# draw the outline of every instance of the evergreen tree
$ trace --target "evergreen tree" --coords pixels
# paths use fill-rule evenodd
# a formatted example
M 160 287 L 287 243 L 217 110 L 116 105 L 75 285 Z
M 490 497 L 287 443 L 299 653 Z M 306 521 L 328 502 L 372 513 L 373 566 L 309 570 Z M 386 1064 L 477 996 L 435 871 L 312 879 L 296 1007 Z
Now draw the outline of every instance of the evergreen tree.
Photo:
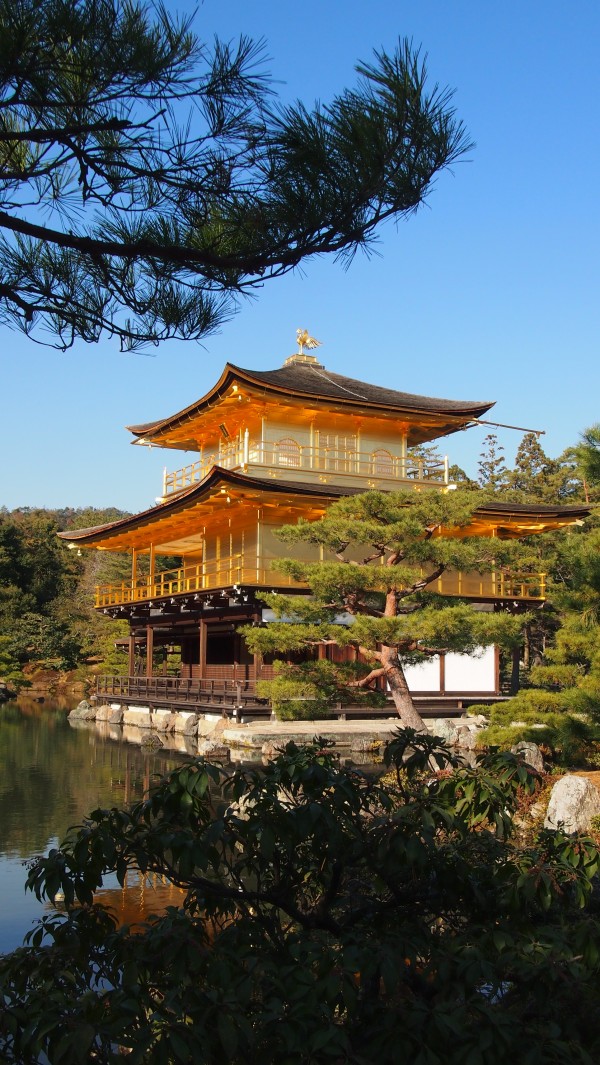
M 596 424 L 586 430 L 582 435 L 581 443 L 574 450 L 574 456 L 582 475 L 586 496 L 586 502 L 590 500 L 589 487 L 600 487 L 600 424 Z
M 559 463 L 548 458 L 540 444 L 538 434 L 531 432 L 524 435 L 516 453 L 514 470 L 509 474 L 508 481 L 509 486 L 520 492 L 524 500 L 535 500 L 556 501 L 556 475 L 559 469 Z
M 507 470 L 504 458 L 504 447 L 499 444 L 496 434 L 490 433 L 484 439 L 484 449 L 481 453 L 478 465 L 479 475 L 478 479 L 481 486 L 492 490 L 496 490 L 505 486 L 507 482 Z
M 437 445 L 427 445 L 421 444 L 408 449 L 407 454 L 407 464 L 409 468 L 417 466 L 422 472 L 421 476 L 426 475 L 427 468 L 439 468 L 443 466 L 444 459 Z
M 327 105 L 278 107 L 258 47 L 246 37 L 231 45 L 217 41 L 212 52 L 195 36 L 190 18 L 176 19 L 161 5 L 154 10 L 135 0 L 0 0 L 0 321 L 30 333 L 40 325 L 64 348 L 77 338 L 94 342 L 103 334 L 115 336 L 128 348 L 174 336 L 187 339 L 205 336 L 232 313 L 236 297 L 322 253 L 350 257 L 369 242 L 381 221 L 410 214 L 423 202 L 434 177 L 469 148 L 462 124 L 456 119 L 448 91 L 428 86 L 424 60 L 408 42 L 357 67 L 359 82 Z
M 448 471 L 450 485 L 451 484 L 457 484 L 464 488 L 475 489 L 480 488 L 477 482 L 471 479 L 463 468 L 456 464 L 451 464 Z
M 548 574 L 551 609 L 544 611 L 540 620 L 546 619 L 543 655 L 537 657 L 526 677 L 527 686 L 510 702 L 492 708 L 487 739 L 491 742 L 513 743 L 516 738 L 524 737 L 547 742 L 565 763 L 596 762 L 600 737 L 600 525 L 594 517 L 582 528 L 568 530 L 566 534 L 543 538 Z
M 21 669 L 18 661 L 11 651 L 9 637 L 0 634 L 0 704 L 3 700 L 3 697 L 6 692 L 13 694 L 18 693 L 22 688 L 27 686 L 28 682 Z
M 264 597 L 279 617 L 287 618 L 264 629 L 247 628 L 246 637 L 250 650 L 281 655 L 308 649 L 327 641 L 356 649 L 369 664 L 354 682 L 357 691 L 379 680 L 386 681 L 403 724 L 420 730 L 425 727 L 408 689 L 402 665 L 452 650 L 468 652 L 483 644 L 501 643 L 508 646 L 519 642 L 523 620 L 506 614 L 480 612 L 465 602 L 431 594 L 435 581 L 447 570 L 490 572 L 495 565 L 515 564 L 521 553 L 518 542 L 478 536 L 459 536 L 485 498 L 482 493 L 459 489 L 450 493 L 371 492 L 334 502 L 320 521 L 287 527 L 279 533 L 285 542 L 320 545 L 330 560 L 310 564 L 288 559 L 280 564 L 282 571 L 310 587 L 310 597 L 268 595 Z M 301 712 L 309 687 L 312 701 L 330 697 L 332 680 L 330 663 L 313 662 L 307 667 L 280 667 L 279 679 L 266 687 L 277 705 L 283 680 L 286 702 L 290 701 L 290 685 L 296 684 L 296 708 Z M 344 616 L 351 624 L 339 623 Z
M 71 669 L 93 658 L 101 661 L 108 656 L 112 664 L 123 664 L 123 656 L 114 658 L 114 643 L 116 638 L 127 634 L 127 625 L 116 625 L 94 609 L 94 586 L 105 581 L 131 579 L 131 558 L 126 555 L 116 557 L 102 552 L 92 552 L 80 557 L 76 551 L 68 551 L 56 535 L 58 530 L 67 527 L 85 527 L 102 523 L 122 516 L 123 512 L 113 509 L 45 510 L 24 507 L 10 512 L 0 511 L 0 634 L 6 654 L 17 668 L 37 665 L 60 670 Z

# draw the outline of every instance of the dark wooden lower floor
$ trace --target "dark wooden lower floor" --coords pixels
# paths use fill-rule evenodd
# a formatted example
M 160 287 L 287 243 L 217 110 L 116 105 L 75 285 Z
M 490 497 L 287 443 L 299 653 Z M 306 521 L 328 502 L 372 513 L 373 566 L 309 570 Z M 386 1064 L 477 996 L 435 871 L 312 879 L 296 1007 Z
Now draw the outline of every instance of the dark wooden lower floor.
M 219 713 L 239 719 L 266 718 L 272 716 L 268 700 L 257 695 L 254 679 L 213 678 L 200 680 L 176 677 L 99 676 L 96 681 L 95 700 L 132 705 L 140 704 L 155 709 L 194 711 L 200 713 Z M 430 693 L 420 693 L 412 696 L 416 706 L 423 717 L 446 717 L 459 716 L 472 705 L 488 705 L 505 700 L 505 696 L 471 693 L 467 695 Z M 390 698 L 386 706 L 373 708 L 337 704 L 331 711 L 331 717 L 387 718 L 397 713 Z

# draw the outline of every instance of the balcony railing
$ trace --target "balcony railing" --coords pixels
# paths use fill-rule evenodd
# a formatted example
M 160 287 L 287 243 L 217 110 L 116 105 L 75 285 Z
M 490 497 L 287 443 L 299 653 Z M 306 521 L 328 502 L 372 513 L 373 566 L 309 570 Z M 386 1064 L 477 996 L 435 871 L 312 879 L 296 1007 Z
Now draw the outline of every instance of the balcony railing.
M 125 581 L 115 585 L 101 585 L 96 588 L 95 606 L 101 607 L 153 600 L 199 592 L 244 585 L 256 586 L 301 587 L 299 583 L 274 569 L 274 559 L 245 558 L 241 553 L 217 560 L 207 561 L 182 568 L 155 573 L 154 580 L 147 576 L 139 577 L 134 581 Z
M 100 608 L 148 601 L 240 586 L 267 588 L 301 588 L 305 586 L 275 568 L 276 558 L 236 555 L 158 573 L 152 579 L 146 576 L 114 585 L 102 584 L 96 588 L 95 606 Z M 496 570 L 483 575 L 473 572 L 447 571 L 427 589 L 443 595 L 484 600 L 500 599 L 520 601 L 525 600 L 540 601 L 546 597 L 545 574 L 511 574 Z
M 149 677 L 99 676 L 96 681 L 96 695 L 112 701 L 137 702 L 175 708 L 200 707 L 227 710 L 264 708 L 268 700 L 257 697 L 255 681 L 230 679 L 214 680 L 206 679 L 202 680 L 173 677 Z
M 519 601 L 524 600 L 538 601 L 546 599 L 546 575 L 542 573 L 532 574 L 513 574 L 497 570 L 482 574 L 449 570 L 427 587 L 427 591 L 449 596 L 489 600 L 498 599 Z
M 432 462 L 398 455 L 382 447 L 370 452 L 335 448 L 302 446 L 289 439 L 272 444 L 253 444 L 246 440 L 242 443 L 234 442 L 176 471 L 164 473 L 163 496 L 165 497 L 189 487 L 203 479 L 216 464 L 226 469 L 261 467 L 280 469 L 288 473 L 299 471 L 314 475 L 333 474 L 387 482 L 404 481 L 442 485 L 448 482 L 448 459 Z

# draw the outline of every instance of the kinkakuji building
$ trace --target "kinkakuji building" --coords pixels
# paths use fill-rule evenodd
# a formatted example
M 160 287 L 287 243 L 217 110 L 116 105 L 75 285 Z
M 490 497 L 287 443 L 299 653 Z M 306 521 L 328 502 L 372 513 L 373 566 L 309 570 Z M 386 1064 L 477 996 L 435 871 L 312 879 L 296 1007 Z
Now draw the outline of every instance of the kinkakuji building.
M 291 548 L 278 540 L 277 529 L 300 519 L 318 520 L 336 498 L 371 489 L 385 490 L 448 491 L 448 460 L 430 462 L 410 455 L 412 449 L 476 425 L 494 403 L 442 399 L 405 393 L 332 373 L 303 348 L 310 338 L 300 333 L 299 350 L 278 369 L 258 371 L 227 364 L 212 390 L 183 410 L 153 422 L 128 427 L 136 444 L 194 453 L 196 461 L 165 475 L 159 503 L 140 513 L 100 526 L 60 534 L 75 547 L 131 554 L 131 579 L 96 588 L 96 609 L 129 623 L 126 675 L 97 678 L 99 698 L 173 709 L 194 707 L 204 713 L 220 706 L 240 708 L 256 705 L 255 682 L 272 677 L 272 662 L 249 653 L 244 640 L 244 626 L 268 623 L 271 615 L 260 598 L 265 591 L 307 592 L 277 570 L 276 560 L 295 554 L 305 560 L 318 560 L 320 548 L 307 545 Z M 556 529 L 578 522 L 589 512 L 583 507 L 502 503 L 481 505 L 464 534 L 514 538 Z M 436 592 L 485 604 L 541 604 L 546 593 L 542 574 L 519 576 L 497 571 L 490 574 L 446 572 L 432 586 Z M 425 681 L 433 693 L 445 694 L 443 663 L 438 663 L 436 677 Z M 320 646 L 314 653 L 334 658 L 344 653 L 336 645 Z M 177 677 L 166 667 L 170 653 L 178 664 Z M 164 558 L 177 559 L 178 567 L 164 569 Z

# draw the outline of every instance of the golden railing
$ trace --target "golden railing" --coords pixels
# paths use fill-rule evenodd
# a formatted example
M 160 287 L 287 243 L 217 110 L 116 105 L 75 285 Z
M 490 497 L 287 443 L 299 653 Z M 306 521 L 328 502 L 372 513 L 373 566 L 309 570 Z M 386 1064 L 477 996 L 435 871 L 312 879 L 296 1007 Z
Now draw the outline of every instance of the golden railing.
M 290 441 L 281 442 L 286 446 L 275 444 L 250 444 L 246 441 L 242 444 L 235 442 L 211 453 L 182 468 L 172 472 L 165 472 L 163 486 L 163 496 L 167 496 L 185 489 L 202 480 L 216 464 L 227 469 L 236 469 L 251 466 L 263 466 L 290 471 L 299 470 L 307 472 L 343 474 L 376 480 L 442 484 L 448 483 L 448 467 L 447 458 L 435 463 L 391 453 L 384 447 L 365 453 L 357 450 L 295 445 L 291 448 Z
M 206 561 L 181 568 L 156 573 L 153 578 L 146 576 L 112 585 L 101 585 L 96 588 L 95 607 L 101 607 L 139 602 L 244 585 L 256 586 L 301 587 L 300 583 L 273 569 L 273 559 L 265 558 L 258 560 L 238 554 L 216 560 Z
M 299 588 L 304 586 L 275 568 L 276 558 L 263 557 L 259 558 L 237 554 L 215 560 L 206 561 L 180 568 L 156 573 L 153 578 L 146 576 L 112 585 L 104 584 L 96 588 L 95 607 L 106 607 L 242 586 L 274 588 L 286 587 Z M 496 570 L 485 574 L 473 572 L 447 571 L 427 589 L 438 594 L 485 600 L 501 599 L 514 600 L 543 600 L 546 595 L 545 574 L 511 574 Z
M 427 590 L 444 595 L 468 598 L 518 600 L 542 600 L 546 598 L 546 574 L 541 573 L 531 574 L 515 574 L 496 570 L 483 574 L 472 571 L 465 572 L 448 570 L 436 581 L 428 586 Z

